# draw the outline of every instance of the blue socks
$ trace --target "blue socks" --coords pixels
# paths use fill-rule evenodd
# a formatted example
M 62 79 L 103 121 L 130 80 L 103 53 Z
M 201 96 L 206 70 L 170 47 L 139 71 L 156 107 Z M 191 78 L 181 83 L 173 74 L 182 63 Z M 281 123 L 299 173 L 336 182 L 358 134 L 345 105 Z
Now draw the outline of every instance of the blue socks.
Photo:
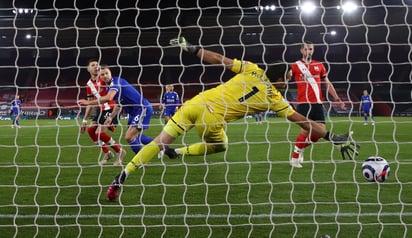
M 139 134 L 138 137 L 139 140 L 141 144 L 145 145 L 150 143 L 153 139 L 152 138 L 147 136 L 143 134 Z
M 150 143 L 153 139 L 143 134 L 139 134 L 134 140 L 129 142 L 129 144 L 134 153 L 136 154 L 140 151 L 141 147 L 141 145 L 145 145 Z

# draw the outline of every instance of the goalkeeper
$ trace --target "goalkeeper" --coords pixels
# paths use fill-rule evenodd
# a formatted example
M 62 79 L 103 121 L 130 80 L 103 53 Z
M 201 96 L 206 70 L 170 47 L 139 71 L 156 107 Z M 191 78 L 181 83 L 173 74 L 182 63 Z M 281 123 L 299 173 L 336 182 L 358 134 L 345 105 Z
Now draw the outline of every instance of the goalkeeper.
M 221 65 L 236 74 L 230 80 L 216 87 L 200 93 L 183 104 L 165 126 L 162 131 L 153 141 L 142 148 L 127 165 L 121 173 L 116 176 L 106 194 L 109 201 L 117 198 L 120 187 L 130 174 L 146 164 L 164 148 L 171 144 L 178 136 L 182 135 L 195 127 L 202 142 L 178 149 L 165 149 L 164 153 L 171 157 L 176 158 L 180 155 L 202 155 L 226 151 L 228 140 L 225 131 L 226 124 L 242 118 L 249 114 L 271 110 L 275 111 L 279 117 L 283 117 L 314 133 L 320 137 L 330 141 L 337 145 L 346 144 L 351 134 L 339 135 L 334 135 L 319 124 L 306 118 L 297 112 L 286 102 L 281 94 L 274 85 L 279 86 L 284 86 L 284 80 L 287 69 L 286 63 L 277 63 L 269 65 L 264 69 L 251 62 L 228 58 L 220 54 L 189 44 L 183 36 L 170 41 L 170 45 L 175 45 L 211 64 Z

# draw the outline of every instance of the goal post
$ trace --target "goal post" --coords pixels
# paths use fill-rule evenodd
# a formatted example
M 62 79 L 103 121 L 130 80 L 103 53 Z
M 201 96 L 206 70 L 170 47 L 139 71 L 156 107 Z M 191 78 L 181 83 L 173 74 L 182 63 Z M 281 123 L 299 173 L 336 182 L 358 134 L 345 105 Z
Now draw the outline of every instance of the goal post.
M 205 1 L 34 1 L 30 4 L 16 0 L 0 4 L 0 74 L 4 77 L 0 82 L 0 168 L 3 172 L 0 187 L 0 233 L 7 237 L 244 237 L 358 237 L 411 237 L 412 203 L 410 138 L 412 107 L 412 50 L 411 46 L 412 2 L 408 0 L 392 1 L 219 1 L 215 2 Z M 122 167 L 98 164 L 104 155 L 99 146 L 92 142 L 87 132 L 82 134 L 80 130 L 85 110 L 76 101 L 86 98 L 86 83 L 90 76 L 87 70 L 88 60 L 93 59 L 112 68 L 113 76 L 123 77 L 152 103 L 154 111 L 150 127 L 145 133 L 153 138 L 163 129 L 165 113 L 159 108 L 167 84 L 172 84 L 183 103 L 201 92 L 225 83 L 234 73 L 217 65 L 210 65 L 170 44 L 168 40 L 183 35 L 193 44 L 222 54 L 227 57 L 253 62 L 261 66 L 277 61 L 291 64 L 302 58 L 301 44 L 310 40 L 315 48 L 313 58 L 325 64 L 329 79 L 346 105 L 345 109 L 339 108 L 325 89 L 324 108 L 327 128 L 338 133 L 354 131 L 353 137 L 360 146 L 359 155 L 353 160 L 342 160 L 339 149 L 323 139 L 305 149 L 303 168 L 292 168 L 289 163 L 300 128 L 270 111 L 257 115 L 248 115 L 227 125 L 228 146 L 226 151 L 210 155 L 188 156 L 174 160 L 153 158 L 149 165 L 131 174 L 116 201 L 106 201 L 106 190 Z M 370 156 L 381 156 L 388 161 L 390 168 L 389 178 L 383 183 L 369 182 L 362 176 L 361 165 Z M 134 153 L 126 140 L 127 114 L 123 112 L 116 130 L 109 133 L 127 152 L 123 167 L 133 158 Z M 286 87 L 279 90 L 293 107 L 297 107 L 297 85 L 292 79 Z M 194 129 L 177 139 L 171 147 L 185 146 L 201 141 Z M 361 95 L 366 88 L 373 101 L 372 114 L 365 118 L 360 108 Z M 11 101 L 20 95 L 23 110 L 18 126 L 12 123 L 15 118 L 9 111 Z

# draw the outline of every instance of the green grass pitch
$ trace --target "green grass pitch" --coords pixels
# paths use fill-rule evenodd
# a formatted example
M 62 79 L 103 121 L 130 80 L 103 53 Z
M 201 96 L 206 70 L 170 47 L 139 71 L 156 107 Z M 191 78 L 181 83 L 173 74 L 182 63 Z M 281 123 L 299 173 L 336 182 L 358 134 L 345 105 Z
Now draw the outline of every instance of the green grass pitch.
M 300 169 L 292 169 L 288 161 L 294 140 L 299 130 L 298 126 L 277 118 L 270 118 L 261 125 L 256 124 L 253 119 L 245 119 L 229 124 L 227 132 L 230 144 L 226 152 L 205 156 L 187 157 L 176 160 L 154 158 L 146 168 L 140 169 L 129 177 L 117 202 L 106 201 L 105 194 L 107 187 L 121 168 L 109 165 L 102 167 L 97 164 L 102 155 L 86 134 L 80 135 L 77 121 L 33 120 L 22 120 L 22 129 L 10 128 L 10 121 L 0 121 L 0 166 L 1 170 L 0 197 L 0 237 L 235 237 L 319 237 L 325 233 L 333 237 L 412 237 L 411 225 L 412 221 L 412 124 L 409 118 L 376 117 L 376 126 L 364 126 L 361 118 L 334 117 L 329 119 L 327 126 L 339 134 L 353 129 L 355 138 L 361 146 L 360 154 L 355 161 L 341 160 L 338 149 L 324 140 L 306 149 L 304 167 Z M 363 160 L 372 155 L 379 155 L 387 159 L 391 167 L 391 173 L 387 181 L 380 184 L 366 182 L 359 171 Z M 127 148 L 126 164 L 132 157 L 132 151 L 125 145 L 124 134 L 126 127 L 120 126 L 112 136 Z M 193 129 L 187 135 L 176 140 L 175 146 L 200 141 Z M 154 137 L 161 129 L 160 120 L 154 119 L 151 128 L 145 133 Z

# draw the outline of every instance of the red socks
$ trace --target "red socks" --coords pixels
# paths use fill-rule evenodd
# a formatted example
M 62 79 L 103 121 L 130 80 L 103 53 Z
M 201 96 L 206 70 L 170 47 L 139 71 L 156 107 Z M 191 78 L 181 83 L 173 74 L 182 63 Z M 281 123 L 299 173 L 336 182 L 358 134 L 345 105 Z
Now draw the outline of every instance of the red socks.
M 305 148 L 312 143 L 313 143 L 317 142 L 320 138 L 320 137 L 313 134 L 310 135 L 310 141 L 307 141 L 307 136 L 301 133 L 300 133 L 297 138 L 295 142 L 295 147 L 294 151 L 292 155 L 292 158 L 299 158 L 299 153 L 302 153 L 304 149 Z
M 100 134 L 100 138 L 104 143 L 105 141 L 105 144 L 109 145 L 117 152 L 121 151 L 120 150 L 120 146 L 117 144 L 115 142 L 110 135 L 104 132 L 103 132 L 101 133 Z
M 298 159 L 299 157 L 299 152 L 297 151 L 302 151 L 308 144 L 306 140 L 307 136 L 301 133 L 300 133 L 296 139 L 295 143 L 295 147 L 294 151 L 292 155 L 292 158 Z
M 105 143 L 103 143 L 99 142 L 99 135 L 95 133 L 97 128 L 98 127 L 89 127 L 87 130 L 89 135 L 93 142 L 98 143 L 100 145 L 101 145 L 102 150 L 105 154 L 109 152 L 109 150 Z

